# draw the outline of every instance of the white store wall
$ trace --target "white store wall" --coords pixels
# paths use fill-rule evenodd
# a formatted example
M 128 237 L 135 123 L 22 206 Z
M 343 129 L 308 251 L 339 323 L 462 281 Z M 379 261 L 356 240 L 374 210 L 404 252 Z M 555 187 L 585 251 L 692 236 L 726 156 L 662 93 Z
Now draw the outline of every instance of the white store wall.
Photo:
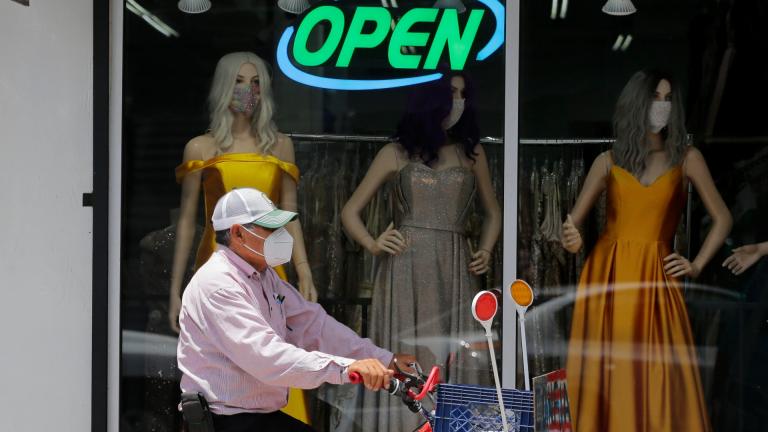
M 89 431 L 91 418 L 91 383 L 92 209 L 82 206 L 82 193 L 92 191 L 93 161 L 92 0 L 31 0 L 31 7 L 25 7 L 9 0 L 0 0 L 0 192 L 0 339 L 0 431 Z

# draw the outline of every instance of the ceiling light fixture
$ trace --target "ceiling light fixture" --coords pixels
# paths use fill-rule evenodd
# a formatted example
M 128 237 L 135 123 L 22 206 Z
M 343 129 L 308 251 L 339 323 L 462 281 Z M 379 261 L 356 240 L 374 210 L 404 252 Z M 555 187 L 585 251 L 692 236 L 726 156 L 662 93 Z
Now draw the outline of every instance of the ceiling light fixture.
M 140 5 L 134 0 L 127 0 L 126 7 L 129 11 L 140 17 L 156 30 L 167 37 L 179 37 L 179 33 L 160 19 Z
M 277 4 L 279 8 L 286 12 L 294 14 L 299 15 L 306 11 L 310 6 L 308 0 L 278 0 Z
M 621 51 L 626 51 L 629 47 L 633 39 L 632 35 L 630 34 L 626 36 L 623 43 L 621 47 Z
M 463 13 L 467 10 L 465 6 L 461 0 L 437 0 L 433 6 L 434 8 L 445 9 L 456 9 L 459 14 Z
M 624 41 L 624 36 L 619 34 L 616 40 L 613 45 L 612 50 L 614 51 L 618 51 L 622 45 Z
M 631 0 L 608 0 L 605 4 L 602 9 L 603 12 L 609 15 L 618 16 L 625 16 L 630 15 L 638 11 L 637 10 Z
M 558 0 L 552 0 L 551 7 L 551 11 L 550 16 L 551 20 L 553 20 L 557 19 L 558 13 Z
M 196 14 L 203 13 L 207 11 L 211 8 L 211 2 L 208 0 L 180 0 L 177 5 L 179 10 L 186 13 L 192 14 Z

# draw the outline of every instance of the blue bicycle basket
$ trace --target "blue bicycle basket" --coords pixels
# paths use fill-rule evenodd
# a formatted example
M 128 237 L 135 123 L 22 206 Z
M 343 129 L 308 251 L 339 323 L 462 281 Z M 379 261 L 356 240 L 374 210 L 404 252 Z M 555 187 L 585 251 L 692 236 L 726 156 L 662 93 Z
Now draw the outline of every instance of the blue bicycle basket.
M 496 388 L 470 385 L 440 384 L 437 390 L 437 402 L 433 427 L 434 432 L 503 432 Z M 502 389 L 502 395 L 509 432 L 534 432 L 533 392 L 510 389 Z

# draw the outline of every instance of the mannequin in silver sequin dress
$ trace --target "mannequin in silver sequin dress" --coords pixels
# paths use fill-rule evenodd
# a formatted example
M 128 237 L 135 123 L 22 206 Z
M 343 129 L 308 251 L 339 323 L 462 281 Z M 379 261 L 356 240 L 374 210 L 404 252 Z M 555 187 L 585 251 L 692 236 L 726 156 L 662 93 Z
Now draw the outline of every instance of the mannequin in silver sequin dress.
M 375 343 L 384 344 L 396 352 L 413 352 L 423 367 L 441 366 L 445 381 L 468 384 L 491 384 L 490 365 L 484 342 L 484 332 L 471 316 L 471 301 L 480 288 L 478 276 L 488 271 L 493 247 L 500 232 L 501 212 L 493 190 L 485 153 L 479 142 L 471 88 L 465 76 L 458 75 L 419 88 L 411 96 L 408 109 L 399 125 L 395 140 L 380 150 L 364 178 L 342 211 L 342 221 L 348 234 L 374 255 L 381 257 L 374 284 L 369 334 Z M 406 409 L 402 403 L 384 392 L 364 396 L 361 423 L 362 430 L 383 432 L 412 431 L 422 420 Z M 378 190 L 388 181 L 393 181 L 395 213 L 393 222 L 377 239 L 371 235 L 359 215 Z M 474 252 L 465 233 L 466 216 L 476 193 L 486 213 L 478 247 Z

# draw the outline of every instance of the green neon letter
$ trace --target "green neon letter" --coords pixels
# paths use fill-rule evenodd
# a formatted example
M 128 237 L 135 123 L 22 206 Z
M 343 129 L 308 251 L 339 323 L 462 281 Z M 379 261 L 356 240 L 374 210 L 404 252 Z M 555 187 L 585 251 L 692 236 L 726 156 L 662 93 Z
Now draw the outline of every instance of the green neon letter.
M 434 22 L 439 9 L 429 8 L 417 8 L 409 11 L 399 20 L 392 34 L 389 46 L 388 53 L 389 62 L 394 68 L 403 69 L 417 69 L 421 60 L 421 55 L 415 54 L 407 55 L 403 53 L 403 47 L 410 46 L 417 47 L 422 47 L 426 45 L 429 38 L 429 33 L 419 32 L 409 32 L 410 28 L 417 22 Z
M 358 7 L 355 12 L 345 39 L 336 63 L 336 67 L 348 67 L 356 48 L 372 48 L 377 46 L 383 42 L 389 31 L 391 16 L 387 9 L 379 7 Z M 372 21 L 375 25 L 373 32 L 368 34 L 363 34 L 362 31 L 364 26 L 367 21 Z
M 446 46 L 448 47 L 451 69 L 456 70 L 462 70 L 465 64 L 476 36 L 480 24 L 485 11 L 483 10 L 472 10 L 469 17 L 463 33 L 460 32 L 458 20 L 458 14 L 456 9 L 445 9 L 434 37 L 431 48 L 425 61 L 424 69 L 436 69 L 439 60 Z
M 293 48 L 293 55 L 296 62 L 304 66 L 317 66 L 323 64 L 332 56 L 339 44 L 344 30 L 345 21 L 343 12 L 338 8 L 331 6 L 321 6 L 309 12 L 299 25 L 294 41 Z M 328 35 L 320 48 L 314 52 L 309 51 L 307 44 L 310 35 L 312 31 L 318 24 L 325 20 L 330 22 L 330 30 Z

